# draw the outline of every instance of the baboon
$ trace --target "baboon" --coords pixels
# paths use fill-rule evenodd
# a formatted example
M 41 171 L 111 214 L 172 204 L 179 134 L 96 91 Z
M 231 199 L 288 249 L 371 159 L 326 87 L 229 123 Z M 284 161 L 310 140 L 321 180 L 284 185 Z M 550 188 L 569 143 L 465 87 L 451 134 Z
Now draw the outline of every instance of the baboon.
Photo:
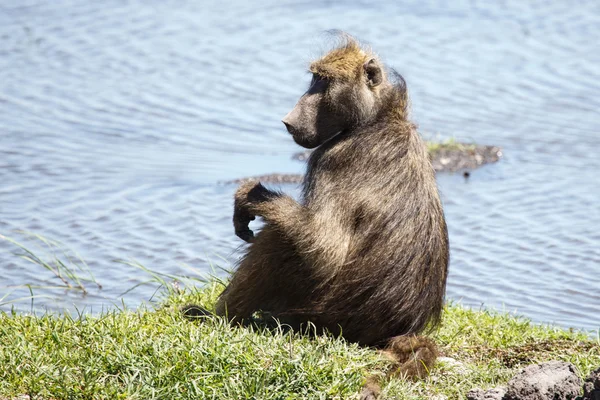
M 343 35 L 341 44 L 310 65 L 312 80 L 307 91 L 282 121 L 298 145 L 314 150 L 309 157 L 300 202 L 282 193 L 269 190 L 256 181 L 242 184 L 235 194 L 233 222 L 236 234 L 250 244 L 230 282 L 218 300 L 216 313 L 238 321 L 249 319 L 256 311 L 263 310 L 295 328 L 309 321 L 320 330 L 326 330 L 362 345 L 382 348 L 404 365 L 406 373 L 422 377 L 436 357 L 435 345 L 429 339 L 413 336 L 440 322 L 449 258 L 449 247 L 446 224 L 433 170 L 425 146 L 414 125 L 408 118 L 408 96 L 404 79 L 394 71 L 385 68 L 379 58 L 351 37 Z M 256 236 L 247 225 L 257 216 L 262 217 L 266 224 Z M 407 363 L 406 352 L 415 355 L 412 368 Z M 365 399 L 374 395 L 367 384 Z

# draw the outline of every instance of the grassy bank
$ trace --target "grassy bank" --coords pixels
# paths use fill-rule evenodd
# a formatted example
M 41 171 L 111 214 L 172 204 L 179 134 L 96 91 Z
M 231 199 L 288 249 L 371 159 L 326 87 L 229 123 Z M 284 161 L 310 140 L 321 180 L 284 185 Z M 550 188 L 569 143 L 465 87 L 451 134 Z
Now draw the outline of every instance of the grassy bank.
M 34 398 L 157 399 L 189 398 L 250 399 L 355 398 L 367 375 L 385 370 L 388 363 L 373 350 L 361 348 L 334 337 L 311 338 L 279 329 L 268 331 L 257 328 L 230 327 L 222 319 L 210 318 L 203 323 L 186 321 L 177 310 L 179 306 L 190 302 L 212 305 L 222 285 L 214 283 L 204 288 L 166 294 L 159 307 L 111 311 L 98 316 L 33 316 L 5 313 L 0 315 L 0 400 L 28 393 Z M 433 334 L 444 356 L 455 359 L 441 361 L 426 381 L 414 382 L 393 378 L 384 388 L 386 396 L 401 399 L 424 399 L 442 395 L 450 399 L 463 398 L 466 392 L 475 387 L 491 387 L 506 382 L 520 366 L 550 359 L 566 360 L 575 363 L 582 377 L 600 365 L 600 348 L 598 340 L 591 340 L 585 334 L 534 325 L 524 319 L 483 311 L 471 311 L 456 305 L 449 305 L 445 311 L 443 326 Z

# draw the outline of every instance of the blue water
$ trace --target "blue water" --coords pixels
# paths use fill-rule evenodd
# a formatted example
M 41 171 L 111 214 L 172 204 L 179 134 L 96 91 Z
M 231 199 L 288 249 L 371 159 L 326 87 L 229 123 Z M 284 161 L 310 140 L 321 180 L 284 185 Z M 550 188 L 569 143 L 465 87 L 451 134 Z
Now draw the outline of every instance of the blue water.
M 150 278 L 144 271 L 118 263 L 114 259 L 134 260 L 156 271 L 194 276 L 236 263 L 241 246 L 230 225 L 234 187 L 219 182 L 250 175 L 302 172 L 304 165 L 290 158 L 298 149 L 279 122 L 307 87 L 307 63 L 331 43 L 323 31 L 333 28 L 345 29 L 367 43 L 406 78 L 412 97 L 413 118 L 426 138 L 449 138 L 503 146 L 503 161 L 472 172 L 468 181 L 459 175 L 438 175 L 449 226 L 452 258 L 447 298 L 470 306 L 515 311 L 536 321 L 596 330 L 600 327 L 600 215 L 599 198 L 600 95 L 600 2 L 581 1 L 575 6 L 559 1 L 504 2 L 432 1 L 326 3 L 274 1 L 257 4 L 184 1 L 10 1 L 0 4 L 0 233 L 36 246 L 14 230 L 27 230 L 61 242 L 83 257 L 104 289 L 88 285 L 89 294 L 59 289 L 35 289 L 34 309 L 79 309 L 98 311 L 123 302 L 133 307 L 151 298 L 157 286 L 145 285 L 121 297 L 121 293 Z M 3 309 L 30 310 L 29 290 L 20 285 L 49 286 L 61 284 L 51 273 L 15 256 L 16 246 L 0 240 L 0 297 Z M 283 189 L 297 194 L 297 187 L 284 185 Z

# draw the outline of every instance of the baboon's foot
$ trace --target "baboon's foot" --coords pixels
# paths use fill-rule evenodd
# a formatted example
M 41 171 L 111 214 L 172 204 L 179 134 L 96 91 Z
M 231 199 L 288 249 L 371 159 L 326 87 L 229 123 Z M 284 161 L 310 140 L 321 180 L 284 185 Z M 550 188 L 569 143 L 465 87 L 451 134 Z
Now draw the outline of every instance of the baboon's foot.
M 180 310 L 185 318 L 190 320 L 194 320 L 203 319 L 207 317 L 213 316 L 214 314 L 208 310 L 200 306 L 191 304 L 189 305 L 183 306 Z

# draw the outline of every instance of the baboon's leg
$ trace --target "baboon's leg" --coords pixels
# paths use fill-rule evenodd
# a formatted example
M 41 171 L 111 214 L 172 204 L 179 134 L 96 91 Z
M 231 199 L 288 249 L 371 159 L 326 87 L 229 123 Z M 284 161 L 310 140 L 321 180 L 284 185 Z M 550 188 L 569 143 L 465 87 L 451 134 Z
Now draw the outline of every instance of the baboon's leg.
M 244 308 L 244 303 L 236 302 L 230 295 L 232 292 L 235 296 L 235 286 L 230 282 L 228 285 L 219 297 L 215 307 L 215 313 L 219 316 L 225 316 L 234 319 L 242 320 L 250 318 L 254 310 L 251 309 L 252 305 L 247 302 Z
M 234 273 L 229 284 L 220 296 L 216 305 L 216 315 L 227 316 L 232 319 L 241 320 L 250 318 L 254 312 L 261 310 L 275 314 L 292 306 L 293 302 L 301 301 L 304 294 L 301 289 L 306 279 L 301 277 L 302 272 L 299 267 L 301 262 L 288 243 L 281 240 L 281 234 L 269 226 L 265 226 Z
M 238 269 L 233 275 L 229 283 L 219 297 L 215 307 L 215 313 L 220 316 L 225 316 L 238 322 L 249 319 L 254 312 L 263 308 L 261 301 L 269 291 L 269 282 L 262 279 L 258 270 L 259 266 L 254 264 L 254 257 L 247 256 Z

